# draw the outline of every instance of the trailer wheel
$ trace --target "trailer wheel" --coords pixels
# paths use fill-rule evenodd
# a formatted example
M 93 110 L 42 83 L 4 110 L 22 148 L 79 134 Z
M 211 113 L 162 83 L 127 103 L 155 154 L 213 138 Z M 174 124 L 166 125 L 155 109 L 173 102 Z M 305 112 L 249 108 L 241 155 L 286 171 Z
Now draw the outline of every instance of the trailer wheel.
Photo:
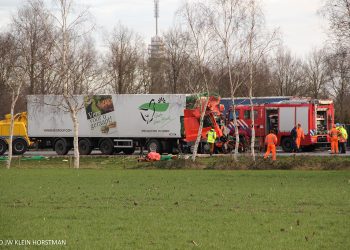
M 21 155 L 25 153 L 27 150 L 27 144 L 25 140 L 21 139 L 16 139 L 15 141 L 14 139 L 12 146 L 13 144 L 13 154 L 17 155 Z
M 7 144 L 4 140 L 0 140 L 0 155 L 2 155 L 6 152 L 7 148 Z
M 54 145 L 54 149 L 58 155 L 66 155 L 68 153 L 69 149 L 68 143 L 66 139 L 62 138 L 61 138 L 57 140 Z
M 293 144 L 292 138 L 288 137 L 284 137 L 281 142 L 281 144 L 283 151 L 288 152 L 292 152 L 292 148 Z
M 124 154 L 129 155 L 133 154 L 135 152 L 135 148 L 134 147 L 132 148 L 124 148 L 123 150 Z
M 147 144 L 147 148 L 148 152 L 154 151 L 160 153 L 161 153 L 162 147 L 161 149 L 161 145 L 159 141 L 155 139 L 151 139 Z
M 84 139 L 79 140 L 79 153 L 82 155 L 89 155 L 91 152 L 93 148 L 89 139 L 84 138 Z
M 112 140 L 108 138 L 104 139 L 100 142 L 99 147 L 102 153 L 102 154 L 107 155 L 112 155 L 114 151 L 114 145 Z

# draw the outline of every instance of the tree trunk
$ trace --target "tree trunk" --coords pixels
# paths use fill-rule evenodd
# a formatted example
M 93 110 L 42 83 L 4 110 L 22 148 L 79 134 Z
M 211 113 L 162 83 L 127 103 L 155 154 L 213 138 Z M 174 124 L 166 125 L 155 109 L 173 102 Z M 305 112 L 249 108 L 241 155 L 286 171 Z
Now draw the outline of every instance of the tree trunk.
M 20 90 L 20 86 L 15 94 L 14 90 L 12 93 L 11 104 L 10 116 L 11 114 L 10 125 L 10 133 L 8 145 L 8 158 L 6 166 L 8 170 L 9 168 L 10 170 L 11 164 L 13 153 L 13 149 L 12 145 L 13 141 L 14 125 L 14 111 L 16 103 L 17 102 Z
M 250 32 L 249 41 L 249 96 L 251 111 L 251 153 L 253 161 L 255 161 L 255 127 L 254 120 L 255 122 L 254 112 L 253 99 L 252 101 L 253 95 L 253 38 L 255 26 L 255 5 L 254 1 L 251 2 L 252 6 L 252 13 L 251 11 L 252 19 L 251 28 Z
M 236 161 L 238 160 L 239 146 L 240 140 L 239 136 L 239 132 L 237 120 L 236 113 L 236 105 L 234 103 L 234 97 L 230 97 L 232 98 L 233 106 L 232 104 L 233 110 L 233 117 L 234 121 L 235 135 L 236 138 L 235 147 L 234 160 Z
M 196 140 L 193 151 L 192 157 L 192 161 L 195 162 L 197 154 L 199 144 L 201 140 L 202 130 L 203 126 L 203 122 L 206 111 L 207 106 L 209 101 L 209 94 L 208 92 L 208 97 L 206 97 L 206 100 L 203 108 L 202 104 L 203 106 L 201 99 L 200 100 L 200 107 L 201 113 L 200 120 L 200 124 Z
M 10 115 L 11 115 L 10 124 L 10 132 L 8 146 L 8 155 L 7 166 L 6 164 L 7 169 L 10 169 L 11 165 L 12 158 L 13 152 L 12 142 L 13 142 L 14 123 L 14 109 L 15 105 L 14 98 L 14 92 L 12 95 L 12 99 Z
M 80 165 L 80 161 L 79 146 L 79 136 L 78 138 L 79 130 L 79 123 L 77 117 L 77 111 L 74 107 L 71 112 L 71 117 L 73 122 L 74 136 L 73 142 L 74 154 L 74 168 L 78 169 Z
M 252 49 L 252 45 L 253 41 L 252 38 L 252 34 L 251 34 L 249 46 L 249 76 L 250 80 L 249 81 L 249 96 L 251 111 L 251 155 L 254 162 L 255 160 L 255 123 L 254 110 L 253 99 L 252 101 L 253 95 L 253 57 L 252 53 L 253 53 Z
M 235 95 L 235 89 L 232 78 L 231 66 L 230 62 L 230 58 L 229 53 L 227 49 L 227 44 L 225 44 L 225 49 L 228 69 L 229 73 L 230 87 L 232 104 L 233 120 L 234 121 L 235 135 L 236 139 L 235 144 L 234 160 L 236 161 L 238 160 L 238 156 L 239 150 L 238 152 L 239 144 L 239 134 L 236 114 Z M 232 156 L 232 151 L 231 154 Z
M 256 160 L 255 149 L 255 122 L 254 111 L 254 107 L 252 97 L 252 92 L 250 89 L 249 94 L 249 95 L 251 110 L 251 154 L 254 162 Z

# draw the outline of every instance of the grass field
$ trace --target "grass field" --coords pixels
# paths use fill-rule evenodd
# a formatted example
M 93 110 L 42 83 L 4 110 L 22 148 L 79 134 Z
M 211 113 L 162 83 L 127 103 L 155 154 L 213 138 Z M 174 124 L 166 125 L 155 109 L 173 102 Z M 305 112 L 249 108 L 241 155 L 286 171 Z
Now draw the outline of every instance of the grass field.
M 8 171 L 0 163 L 0 240 L 66 240 L 66 249 L 257 249 L 350 249 L 350 174 L 348 170 L 332 171 L 266 170 L 251 171 L 203 170 L 183 169 L 179 170 L 145 169 L 148 165 L 135 165 L 137 169 L 128 169 L 135 160 L 128 158 L 82 159 L 82 170 L 69 169 L 67 162 L 58 157 L 57 159 L 32 163 L 21 162 Z M 0 248 L 15 248 L 1 245 Z

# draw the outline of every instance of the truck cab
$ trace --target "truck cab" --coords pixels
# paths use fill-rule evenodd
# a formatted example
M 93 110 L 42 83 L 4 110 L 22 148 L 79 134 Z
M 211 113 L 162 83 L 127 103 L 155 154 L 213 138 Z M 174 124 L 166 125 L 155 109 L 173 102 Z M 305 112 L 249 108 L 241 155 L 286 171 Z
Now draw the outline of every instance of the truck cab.
M 30 140 L 27 133 L 27 113 L 25 112 L 14 115 L 13 141 L 12 143 L 13 149 L 13 154 L 18 155 L 24 154 L 27 150 L 27 149 L 31 144 Z M 11 114 L 6 114 L 4 119 L 0 121 L 0 155 L 2 155 L 7 151 L 10 137 Z

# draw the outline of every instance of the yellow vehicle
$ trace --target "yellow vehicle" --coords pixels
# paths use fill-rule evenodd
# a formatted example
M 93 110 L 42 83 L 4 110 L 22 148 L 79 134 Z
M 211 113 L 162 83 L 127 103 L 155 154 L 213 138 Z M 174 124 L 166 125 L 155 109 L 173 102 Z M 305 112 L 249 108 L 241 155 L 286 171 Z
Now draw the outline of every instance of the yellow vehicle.
M 27 131 L 27 113 L 25 112 L 15 114 L 14 119 L 14 124 L 13 141 L 12 146 L 13 144 L 13 154 L 19 155 L 25 153 L 28 147 L 32 144 L 28 136 Z M 11 114 L 6 114 L 4 120 L 0 120 L 0 155 L 4 154 L 8 148 L 9 139 L 10 135 L 10 130 Z

